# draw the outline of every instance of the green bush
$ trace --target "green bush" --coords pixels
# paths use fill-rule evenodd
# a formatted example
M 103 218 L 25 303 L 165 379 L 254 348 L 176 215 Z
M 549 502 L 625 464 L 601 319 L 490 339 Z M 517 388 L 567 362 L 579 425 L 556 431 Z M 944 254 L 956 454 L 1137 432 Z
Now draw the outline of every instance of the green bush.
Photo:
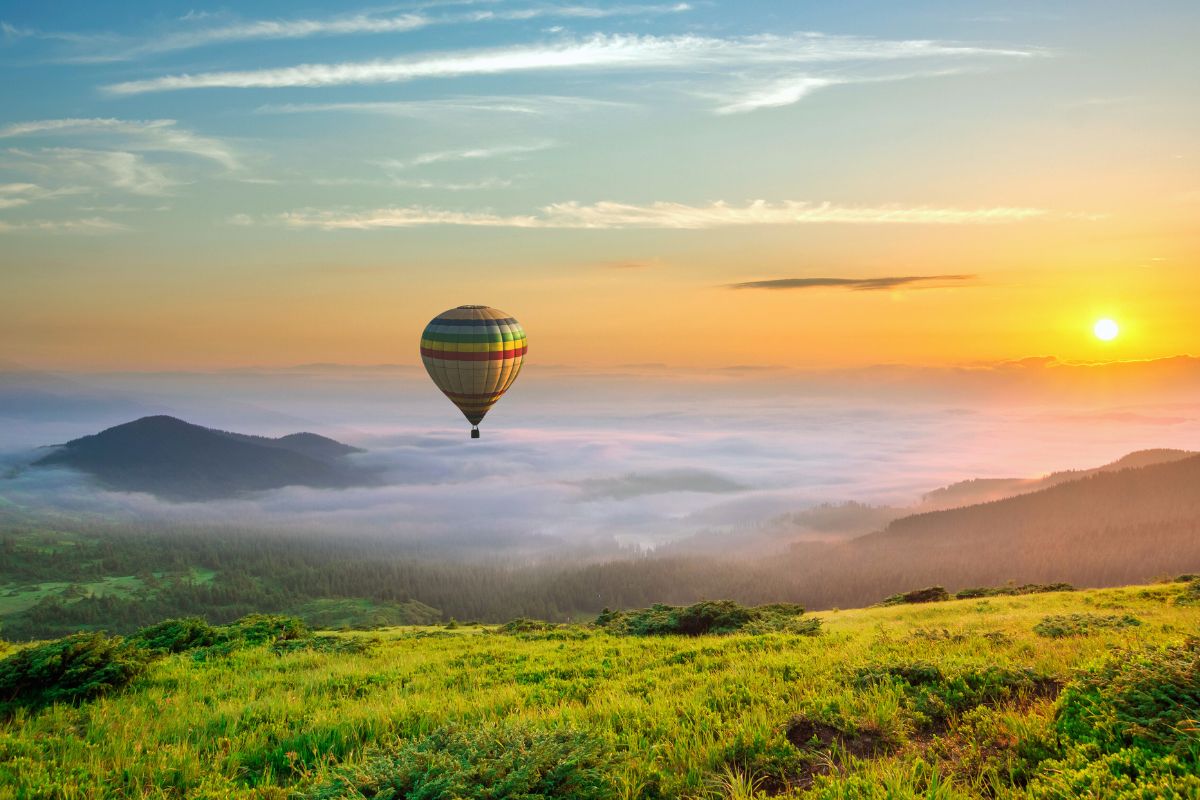
M 1026 584 L 1018 586 L 1009 585 L 996 587 L 976 587 L 963 589 L 955 593 L 955 599 L 973 599 L 997 596 L 1015 596 L 1040 593 L 1068 591 L 1075 591 L 1074 586 L 1068 583 L 1061 583 L 1045 584 Z
M 305 624 L 298 618 L 280 615 L 260 614 L 253 614 L 240 618 L 224 628 L 228 637 L 239 641 L 249 646 L 303 638 L 309 636 L 310 632 Z
M 273 644 L 278 652 L 305 648 L 301 643 L 314 638 L 304 623 L 297 618 L 278 615 L 251 614 L 224 626 L 212 626 L 200 618 L 188 618 L 170 619 L 141 629 L 129 640 L 131 644 L 159 654 L 191 652 L 198 661 L 227 654 L 242 647 Z M 363 652 L 353 644 L 332 646 L 327 642 L 318 642 L 308 648 L 342 652 Z M 294 643 L 292 648 L 283 647 L 282 643 Z
M 321 635 L 302 638 L 277 640 L 272 646 L 272 651 L 278 654 L 296 653 L 301 651 L 354 655 L 368 653 L 380 644 L 380 640 L 376 637 L 366 638 L 361 636 L 345 637 Z
M 951 599 L 949 594 L 943 586 L 933 586 L 926 588 L 893 595 L 876 604 L 876 607 L 880 607 L 945 601 Z
M 982 705 L 990 705 L 1023 696 L 1050 696 L 1058 691 L 1059 683 L 1054 679 L 1029 669 L 1010 669 L 993 666 L 980 670 L 970 670 L 948 675 L 936 666 L 925 662 L 907 664 L 860 667 L 851 682 L 858 688 L 888 683 L 898 688 L 905 698 L 905 705 L 918 715 L 918 723 L 941 722 L 955 715 Z
M 1177 597 L 1175 602 L 1179 605 L 1200 605 L 1200 576 L 1192 576 L 1181 576 L 1181 581 L 1186 583 L 1182 592 Z M 1183 581 L 1184 577 L 1189 580 Z
M 552 630 L 558 627 L 555 623 L 548 622 L 526 618 L 516 618 L 498 627 L 498 631 L 507 634 L 526 633 Z
M 1173 755 L 1193 765 L 1200 765 L 1200 651 L 1200 638 L 1190 638 L 1180 645 L 1137 653 L 1125 652 L 1112 657 L 1099 667 L 1081 675 L 1066 688 L 1061 698 L 1056 720 L 1059 733 L 1075 741 L 1092 744 L 1109 754 L 1131 746 L 1159 756 Z
M 369 757 L 362 765 L 342 769 L 337 776 L 308 795 L 315 800 L 332 800 L 336 798 L 370 798 L 374 800 L 548 800 L 555 798 L 578 800 L 605 800 L 613 796 L 614 788 L 607 776 L 613 772 L 613 757 L 604 741 L 586 732 L 569 728 L 544 728 L 525 723 L 449 724 L 428 735 L 406 741 L 394 751 Z
M 1100 628 L 1113 628 L 1134 627 L 1142 624 L 1139 619 L 1129 614 L 1119 615 L 1072 614 L 1068 615 L 1053 615 L 1045 617 L 1032 628 L 1040 636 L 1051 638 L 1061 638 L 1086 635 Z
M 1037 774 L 1027 787 L 1027 796 L 1033 800 L 1069 800 L 1073 798 L 1103 798 L 1107 800 L 1189 800 L 1200 796 L 1200 779 L 1193 764 L 1184 763 L 1174 756 L 1155 756 L 1140 749 L 1125 749 L 1110 753 L 1100 753 L 1097 747 L 1085 745 L 1071 748 L 1062 759 L 1042 762 Z
M 164 653 L 178 653 L 212 645 L 224 639 L 224 631 L 210 625 L 203 619 L 192 617 L 188 618 L 170 619 L 141 629 L 129 639 L 130 643 L 154 651 Z
M 39 645 L 22 649 L 0 661 L 0 713 L 6 713 L 20 706 L 35 708 L 56 702 L 77 703 L 123 687 L 144 673 L 151 658 L 148 652 L 128 644 L 118 637 L 111 638 L 99 633 L 81 633 Z
M 805 608 L 794 604 L 774 604 L 751 607 L 743 606 L 733 601 L 704 601 L 688 606 L 675 606 L 656 604 L 649 608 L 620 612 L 604 611 L 595 621 L 596 625 L 617 634 L 639 636 L 678 635 L 696 636 L 710 634 L 787 632 L 808 635 L 819 633 L 820 621 L 816 619 L 801 620 Z

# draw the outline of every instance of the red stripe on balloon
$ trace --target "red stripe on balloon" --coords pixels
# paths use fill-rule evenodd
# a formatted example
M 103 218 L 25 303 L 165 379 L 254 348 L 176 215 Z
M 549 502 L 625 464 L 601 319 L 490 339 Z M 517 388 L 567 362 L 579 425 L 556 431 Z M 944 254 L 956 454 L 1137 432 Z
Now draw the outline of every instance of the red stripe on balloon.
M 444 394 L 451 399 L 460 400 L 491 400 L 498 399 L 504 392 L 478 393 L 457 393 L 444 391 Z
M 422 347 L 421 352 L 422 356 L 438 359 L 464 361 L 481 361 L 509 359 L 524 355 L 527 351 L 527 346 L 510 350 L 482 352 L 460 352 L 436 350 Z

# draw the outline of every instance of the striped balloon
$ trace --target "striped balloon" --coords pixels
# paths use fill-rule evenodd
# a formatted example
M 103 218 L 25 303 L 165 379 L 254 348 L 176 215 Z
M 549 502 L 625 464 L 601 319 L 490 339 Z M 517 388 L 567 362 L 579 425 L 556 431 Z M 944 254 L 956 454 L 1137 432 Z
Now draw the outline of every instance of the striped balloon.
M 464 305 L 444 312 L 433 319 L 422 333 L 420 351 L 427 371 L 439 389 L 457 406 L 472 425 L 472 438 L 478 438 L 478 426 L 488 411 L 510 387 L 520 371 L 527 348 L 526 335 L 517 320 L 504 312 L 483 305 Z

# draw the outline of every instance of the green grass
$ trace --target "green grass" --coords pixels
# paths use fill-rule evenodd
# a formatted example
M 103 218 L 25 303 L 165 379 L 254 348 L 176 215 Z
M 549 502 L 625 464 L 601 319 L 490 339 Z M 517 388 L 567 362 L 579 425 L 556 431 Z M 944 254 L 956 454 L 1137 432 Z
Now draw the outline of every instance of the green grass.
M 19 613 L 33 607 L 44 598 L 60 595 L 72 586 L 79 587 L 80 592 L 69 599 L 77 599 L 83 596 L 109 596 L 123 598 L 134 598 L 138 592 L 146 589 L 145 581 L 135 576 L 107 576 L 99 580 L 74 583 L 65 581 L 0 584 L 0 620 L 6 616 Z M 193 581 L 199 584 L 212 583 L 217 573 L 211 569 L 193 568 L 189 571 Z M 163 578 L 167 573 L 155 572 L 154 577 Z
M 60 581 L 25 584 L 9 584 L 0 586 L 0 617 L 18 613 L 34 606 L 45 597 L 59 595 L 73 585 L 77 585 L 81 591 L 81 595 L 92 596 L 110 595 L 125 598 L 133 597 L 137 591 L 145 587 L 144 581 L 134 576 L 114 576 L 95 581 L 75 584 Z
M 366 599 L 317 599 L 296 607 L 292 612 L 311 626 L 332 629 L 366 629 L 409 624 L 436 624 L 440 618 L 440 612 L 418 601 L 396 602 L 373 601 Z
M 1145 666 L 1136 676 L 1084 678 L 1117 648 L 1152 653 L 1200 633 L 1200 607 L 1175 604 L 1184 583 L 1001 597 L 815 613 L 824 622 L 819 636 L 778 633 L 638 637 L 573 626 L 506 634 L 480 626 L 391 628 L 369 634 L 342 632 L 336 638 L 378 638 L 379 643 L 354 654 L 331 648 L 246 647 L 202 661 L 185 652 L 157 660 L 130 687 L 82 704 L 19 710 L 0 726 L 0 798 L 259 798 L 367 796 L 385 784 L 422 797 L 504 797 L 479 790 L 467 795 L 463 776 L 501 774 L 531 796 L 556 796 L 543 771 L 495 746 L 497 736 L 528 742 L 529 758 L 577 763 L 581 772 L 562 777 L 604 798 L 688 798 L 948 798 L 1121 796 L 1115 787 L 1142 768 L 1154 790 L 1142 796 L 1200 797 L 1186 777 L 1200 751 L 1183 722 L 1170 729 L 1171 743 L 1152 752 L 1072 740 L 1063 720 L 1102 715 L 1105 685 L 1123 686 L 1117 705 L 1141 696 L 1142 676 L 1172 675 L 1174 698 L 1195 678 L 1182 667 Z M 1033 631 L 1047 617 L 1134 615 L 1142 625 L 1089 628 L 1082 634 L 1049 639 Z M 443 763 L 453 765 L 457 794 L 413 793 Z M 1068 697 L 1085 698 L 1090 705 L 1060 711 Z

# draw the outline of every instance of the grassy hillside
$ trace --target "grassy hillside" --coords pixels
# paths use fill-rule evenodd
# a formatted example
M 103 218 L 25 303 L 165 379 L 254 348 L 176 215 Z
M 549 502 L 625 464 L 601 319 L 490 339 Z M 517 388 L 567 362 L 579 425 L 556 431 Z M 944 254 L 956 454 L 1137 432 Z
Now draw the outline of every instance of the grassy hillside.
M 501 628 L 411 627 L 237 646 L 214 646 L 158 658 L 126 688 L 78 705 L 16 707 L 0 725 L 0 798 L 200 797 L 223 798 L 346 797 L 558 797 L 673 798 L 822 797 L 1116 797 L 1200 797 L 1200 782 L 1187 776 L 1200 759 L 1196 725 L 1200 655 L 1194 637 L 1200 630 L 1197 584 L 1175 582 L 1141 587 L 986 598 L 816 613 L 823 622 L 819 636 L 775 632 L 694 637 L 621 635 L 638 626 L 558 627 L 525 622 Z

